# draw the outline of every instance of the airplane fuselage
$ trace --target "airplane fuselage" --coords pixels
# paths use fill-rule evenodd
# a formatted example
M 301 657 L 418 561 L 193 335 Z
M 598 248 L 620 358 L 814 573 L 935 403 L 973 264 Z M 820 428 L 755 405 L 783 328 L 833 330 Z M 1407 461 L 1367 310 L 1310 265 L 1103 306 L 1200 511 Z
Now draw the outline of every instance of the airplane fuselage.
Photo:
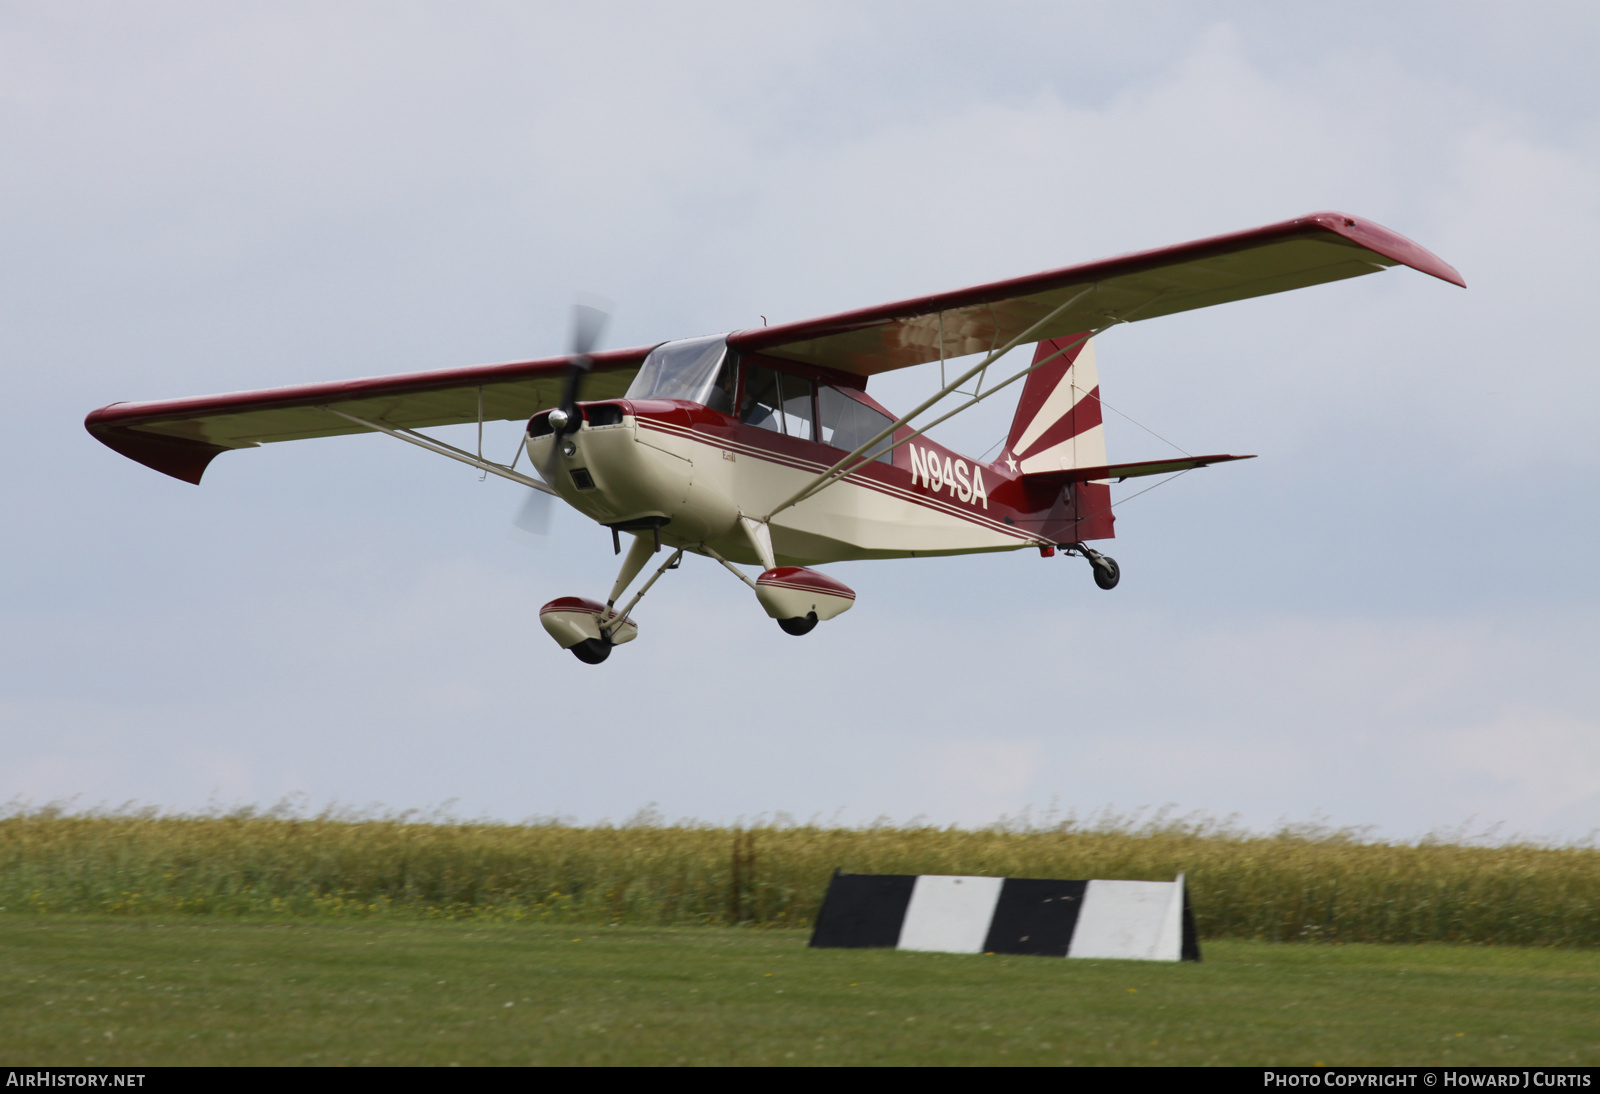
M 535 416 L 526 443 L 535 466 L 553 469 L 552 486 L 574 507 L 605 526 L 644 535 L 659 534 L 662 544 L 694 551 L 704 545 L 734 562 L 761 563 L 740 518 L 760 519 L 847 454 L 835 446 L 742 422 L 728 414 L 688 401 L 623 399 L 582 405 L 583 426 L 558 438 L 562 451 L 550 457 L 557 436 Z M 775 516 L 769 525 L 774 558 L 780 565 L 808 565 L 845 560 L 990 552 L 1081 541 L 1090 514 L 1074 515 L 1072 490 L 1040 490 L 1003 466 L 970 460 L 922 437 L 897 446 L 886 457 L 861 464 L 843 480 Z M 867 406 L 878 407 L 861 392 L 855 395 Z

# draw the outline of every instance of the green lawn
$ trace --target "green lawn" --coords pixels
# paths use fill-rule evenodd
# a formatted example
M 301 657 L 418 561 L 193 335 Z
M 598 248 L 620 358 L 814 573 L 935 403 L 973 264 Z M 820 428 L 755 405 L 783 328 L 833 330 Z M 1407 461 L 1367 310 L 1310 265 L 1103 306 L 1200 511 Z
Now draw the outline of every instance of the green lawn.
M 0 1065 L 306 1064 L 1547 1064 L 1600 1064 L 1600 952 L 1477 947 L 1209 943 L 1201 965 L 807 949 L 805 933 L 730 929 L 557 928 L 446 922 L 260 922 L 0 915 Z

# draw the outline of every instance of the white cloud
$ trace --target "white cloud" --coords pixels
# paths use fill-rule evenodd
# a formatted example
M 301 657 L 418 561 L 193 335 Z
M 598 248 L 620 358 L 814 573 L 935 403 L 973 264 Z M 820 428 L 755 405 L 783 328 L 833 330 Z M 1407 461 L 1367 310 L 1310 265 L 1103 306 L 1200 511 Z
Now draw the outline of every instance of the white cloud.
M 1579 717 L 1566 710 L 1513 706 L 1483 724 L 1438 733 L 1434 746 L 1451 770 L 1447 776 L 1475 798 L 1478 817 L 1502 820 L 1514 817 L 1530 836 L 1558 830 L 1569 838 L 1582 838 L 1580 811 L 1588 804 L 1593 825 L 1592 805 L 1600 796 L 1600 717 Z

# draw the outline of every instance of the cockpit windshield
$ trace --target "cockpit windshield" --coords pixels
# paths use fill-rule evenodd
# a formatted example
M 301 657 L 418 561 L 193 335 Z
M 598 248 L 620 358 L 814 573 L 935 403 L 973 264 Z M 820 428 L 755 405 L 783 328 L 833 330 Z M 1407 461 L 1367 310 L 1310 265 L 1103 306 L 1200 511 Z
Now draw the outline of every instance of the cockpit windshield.
M 656 348 L 648 355 L 625 395 L 629 399 L 675 399 L 695 402 L 723 412 L 730 412 L 736 360 L 736 355 L 727 350 L 725 334 L 666 343 Z

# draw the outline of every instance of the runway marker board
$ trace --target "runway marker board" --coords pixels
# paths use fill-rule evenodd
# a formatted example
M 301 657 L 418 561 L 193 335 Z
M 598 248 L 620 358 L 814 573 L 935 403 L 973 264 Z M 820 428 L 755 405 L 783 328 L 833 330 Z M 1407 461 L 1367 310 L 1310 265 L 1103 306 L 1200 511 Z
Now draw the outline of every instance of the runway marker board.
M 825 897 L 810 944 L 819 948 L 894 948 L 924 952 L 1024 954 L 1061 957 L 1177 961 L 1201 959 L 1182 873 L 1172 882 L 1113 880 L 1063 880 L 941 875 L 877 875 L 836 873 Z

